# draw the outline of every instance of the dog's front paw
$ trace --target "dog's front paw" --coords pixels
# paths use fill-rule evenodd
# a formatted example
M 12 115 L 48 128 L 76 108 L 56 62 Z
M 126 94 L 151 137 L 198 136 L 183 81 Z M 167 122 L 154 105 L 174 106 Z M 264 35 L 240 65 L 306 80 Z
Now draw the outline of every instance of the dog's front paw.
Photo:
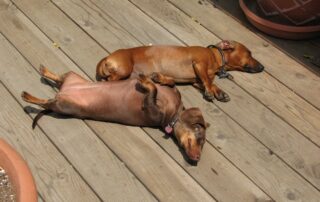
M 148 79 L 147 78 L 144 74 L 140 73 L 138 79 L 140 82 L 144 82 Z
M 209 101 L 213 101 L 215 96 L 214 95 L 213 93 L 206 91 L 204 93 L 204 98 Z
M 174 80 L 170 77 L 168 77 L 156 72 L 153 72 L 150 76 L 151 80 L 156 83 L 159 83 L 161 85 L 165 85 L 170 87 L 174 87 L 175 85 L 175 84 Z
M 152 81 L 156 83 L 160 83 L 161 79 L 159 73 L 155 72 L 153 72 L 150 77 Z
M 215 95 L 215 96 L 217 100 L 222 102 L 226 102 L 230 101 L 230 98 L 228 94 L 221 90 L 219 90 Z
M 148 92 L 148 87 L 147 89 L 146 81 L 142 79 L 138 79 L 137 83 L 136 84 L 136 89 L 137 89 L 141 92 L 145 93 Z

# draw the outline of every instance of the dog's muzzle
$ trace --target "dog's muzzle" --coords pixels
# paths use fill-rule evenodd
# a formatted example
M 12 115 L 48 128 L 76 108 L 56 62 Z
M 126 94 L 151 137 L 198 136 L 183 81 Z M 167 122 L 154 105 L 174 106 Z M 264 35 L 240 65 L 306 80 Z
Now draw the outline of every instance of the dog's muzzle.
M 258 63 L 259 64 L 255 67 L 253 67 L 245 66 L 243 69 L 244 72 L 253 73 L 258 73 L 263 71 L 264 70 L 264 66 L 262 64 Z

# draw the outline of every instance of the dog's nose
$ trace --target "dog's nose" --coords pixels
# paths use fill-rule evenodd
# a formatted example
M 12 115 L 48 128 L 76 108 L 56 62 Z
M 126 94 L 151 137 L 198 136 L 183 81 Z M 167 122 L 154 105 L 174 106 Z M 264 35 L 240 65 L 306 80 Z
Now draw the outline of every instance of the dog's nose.
M 258 72 L 262 72 L 264 69 L 264 67 L 260 62 L 257 67 Z
M 199 161 L 200 159 L 200 154 L 197 154 L 193 156 L 193 160 L 195 161 Z

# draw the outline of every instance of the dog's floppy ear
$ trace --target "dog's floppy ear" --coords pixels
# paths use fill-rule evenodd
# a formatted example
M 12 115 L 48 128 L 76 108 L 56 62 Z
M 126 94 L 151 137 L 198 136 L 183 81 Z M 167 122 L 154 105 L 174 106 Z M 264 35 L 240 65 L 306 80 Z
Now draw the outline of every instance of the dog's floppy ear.
M 217 44 L 215 45 L 217 46 L 223 50 L 234 49 L 235 47 L 235 42 L 230 40 L 223 40 Z
M 206 128 L 208 127 L 208 123 L 206 123 L 199 108 L 189 108 L 182 112 L 181 117 L 180 117 L 182 121 L 190 126 L 197 124 L 201 125 L 202 127 Z

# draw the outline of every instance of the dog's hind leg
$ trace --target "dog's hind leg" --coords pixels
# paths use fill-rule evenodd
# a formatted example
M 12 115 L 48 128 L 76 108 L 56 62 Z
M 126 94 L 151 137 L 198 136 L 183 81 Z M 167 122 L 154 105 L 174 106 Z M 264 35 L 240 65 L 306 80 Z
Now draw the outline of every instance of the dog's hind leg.
M 63 81 L 62 77 L 56 74 L 55 74 L 48 70 L 48 68 L 44 67 L 46 66 L 40 65 L 39 72 L 40 70 L 40 75 L 44 78 L 54 81 L 58 86 L 61 86 L 63 82 Z
M 90 82 L 76 73 L 72 71 L 70 71 L 61 75 L 58 75 L 48 70 L 48 68 L 47 68 L 42 65 L 40 65 L 40 72 L 41 76 L 47 79 L 54 81 L 57 85 L 57 86 L 61 91 L 61 89 L 63 86 L 67 86 L 75 84 L 80 84 L 86 83 Z
M 30 103 L 38 105 L 44 108 L 45 109 L 51 109 L 55 103 L 56 100 L 54 99 L 43 99 L 37 98 L 28 93 L 24 91 L 23 91 L 21 95 L 22 99 L 27 102 Z
M 52 108 L 54 107 L 56 100 L 54 99 L 44 100 L 46 99 L 40 99 L 35 97 L 28 93 L 24 91 L 23 91 L 21 95 L 23 100 L 30 103 L 38 105 L 44 108 L 44 110 L 40 111 L 35 117 L 32 124 L 32 128 L 34 129 L 37 124 L 38 120 L 44 115 L 53 112 Z
M 141 75 L 140 73 L 139 77 L 138 82 L 139 89 L 140 88 L 144 91 L 145 95 L 144 102 L 143 100 L 142 106 L 142 110 L 149 114 L 150 115 L 150 119 L 153 120 L 161 121 L 163 117 L 164 114 L 161 111 L 156 101 L 157 95 L 157 89 L 154 83 L 148 79 L 145 75 Z

